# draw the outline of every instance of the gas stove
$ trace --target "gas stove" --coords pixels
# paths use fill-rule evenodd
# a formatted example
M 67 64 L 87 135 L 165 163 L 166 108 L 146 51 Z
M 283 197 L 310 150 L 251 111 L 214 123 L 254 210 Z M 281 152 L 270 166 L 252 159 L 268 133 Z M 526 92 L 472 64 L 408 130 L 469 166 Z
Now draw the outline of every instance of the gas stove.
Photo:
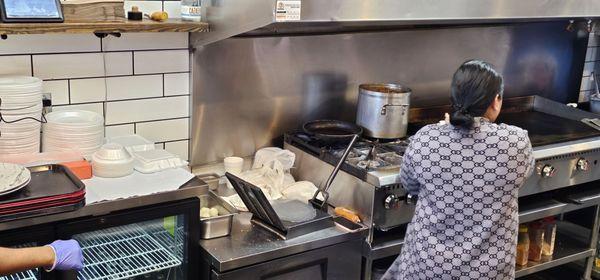
M 397 177 L 404 153 L 409 143 L 409 139 L 399 139 L 391 141 L 381 142 L 376 139 L 361 138 L 353 147 L 346 161 L 342 166 L 342 170 L 374 186 L 382 186 L 399 183 Z M 305 133 L 300 131 L 285 134 L 285 139 L 286 143 L 293 145 L 305 152 L 317 157 L 330 164 L 335 165 L 341 157 L 346 147 L 347 143 L 334 143 L 322 141 Z
M 504 99 L 503 112 L 497 121 L 527 129 L 533 148 L 533 155 L 536 161 L 533 174 L 519 190 L 520 200 L 533 201 L 523 208 L 525 214 L 532 220 L 559 213 L 570 205 L 559 198 L 555 199 L 555 195 L 571 190 L 570 187 L 600 180 L 600 130 L 586 124 L 581 120 L 598 118 L 596 115 L 537 96 Z M 414 201 L 410 198 L 400 184 L 398 177 L 403 156 L 411 137 L 390 142 L 382 142 L 372 139 L 362 139 L 355 145 L 350 156 L 342 166 L 329 191 L 330 195 L 329 202 L 333 207 L 343 206 L 357 211 L 362 221 L 370 229 L 363 251 L 367 271 L 374 260 L 398 254 L 402 248 L 404 232 L 414 213 Z M 328 177 L 347 144 L 342 143 L 334 144 L 323 142 L 301 132 L 292 132 L 285 135 L 284 147 L 296 154 L 296 162 L 292 172 L 296 179 L 311 181 L 318 185 Z M 429 108 L 415 108 L 410 111 L 408 134 L 412 135 L 425 125 L 439 122 L 439 117 L 450 110 L 449 105 Z M 584 199 L 572 203 L 582 203 Z

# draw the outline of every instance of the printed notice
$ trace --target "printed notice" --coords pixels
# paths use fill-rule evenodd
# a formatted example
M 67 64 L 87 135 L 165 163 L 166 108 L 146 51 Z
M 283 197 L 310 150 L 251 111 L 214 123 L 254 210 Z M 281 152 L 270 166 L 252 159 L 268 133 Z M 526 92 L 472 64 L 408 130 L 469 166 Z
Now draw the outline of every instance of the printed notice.
M 287 0 L 283 1 L 276 1 L 276 22 L 291 21 L 299 21 L 301 18 L 301 1 L 294 0 L 294 1 Z

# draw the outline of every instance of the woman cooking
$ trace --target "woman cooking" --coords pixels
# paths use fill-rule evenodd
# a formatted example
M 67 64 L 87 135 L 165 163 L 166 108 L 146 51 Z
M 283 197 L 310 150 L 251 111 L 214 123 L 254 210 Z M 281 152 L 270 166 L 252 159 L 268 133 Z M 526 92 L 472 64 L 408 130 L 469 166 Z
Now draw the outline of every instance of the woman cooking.
M 514 279 L 515 258 L 518 224 L 518 189 L 530 174 L 534 162 L 531 145 L 526 131 L 513 126 L 494 123 L 501 110 L 503 90 L 503 78 L 488 63 L 476 60 L 470 60 L 461 65 L 453 77 L 451 89 L 452 112 L 448 123 L 428 125 L 416 133 L 406 151 L 399 176 L 404 187 L 410 193 L 418 196 L 414 217 L 409 225 L 401 254 L 385 274 L 383 279 L 409 280 L 414 279 Z

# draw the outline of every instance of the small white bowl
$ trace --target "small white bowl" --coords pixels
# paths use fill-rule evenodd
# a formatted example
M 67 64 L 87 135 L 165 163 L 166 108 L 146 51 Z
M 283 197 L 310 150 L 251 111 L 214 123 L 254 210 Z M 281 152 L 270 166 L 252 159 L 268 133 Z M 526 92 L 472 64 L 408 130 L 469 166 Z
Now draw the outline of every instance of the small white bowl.
M 103 145 L 100 150 L 99 150 L 93 155 L 97 157 L 97 158 L 109 161 L 117 161 L 121 160 L 130 159 L 131 155 L 127 152 L 123 146 L 117 143 L 109 143 Z
M 97 152 L 95 152 L 92 157 L 92 170 L 94 175 L 100 177 L 114 178 L 126 176 L 133 173 L 133 158 L 125 149 L 122 145 L 114 143 L 104 144 Z

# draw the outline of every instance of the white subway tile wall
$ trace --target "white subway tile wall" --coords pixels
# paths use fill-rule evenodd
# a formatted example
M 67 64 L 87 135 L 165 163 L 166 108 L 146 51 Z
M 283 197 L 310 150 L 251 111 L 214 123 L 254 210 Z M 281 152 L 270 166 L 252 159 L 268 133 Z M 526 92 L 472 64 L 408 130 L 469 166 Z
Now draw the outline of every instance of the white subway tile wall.
M 175 74 L 164 74 L 164 92 L 165 96 L 182 95 L 189 95 L 190 83 L 190 73 L 179 73 Z
M 102 53 L 76 53 L 72 54 L 61 54 L 39 55 L 33 55 L 33 76 L 43 79 L 63 79 L 74 78 L 97 77 L 104 76 L 104 59 Z
M 31 56 L 20 55 L 16 56 L 0 56 L 0 75 L 23 75 L 30 76 L 32 67 L 31 66 Z
M 51 93 L 52 103 L 55 105 L 62 105 L 69 104 L 69 80 L 59 80 L 55 81 L 43 81 L 43 91 L 47 93 Z
M 163 142 L 180 140 L 189 138 L 187 132 L 189 129 L 189 124 L 188 120 L 184 118 L 185 119 L 177 119 L 162 121 L 155 122 L 141 123 L 136 124 L 136 133 L 154 142 Z
M 159 97 L 163 96 L 163 75 L 146 75 L 144 76 L 135 76 L 113 77 L 107 78 L 107 100 L 121 100 L 145 98 Z
M 142 51 L 134 53 L 134 74 L 150 74 L 159 73 L 182 72 L 189 71 L 189 51 L 187 50 L 175 50 L 153 51 Z M 160 60 L 156 59 L 160 56 Z
M 184 159 L 189 157 L 189 142 L 190 141 L 186 140 L 184 141 L 166 142 L 165 145 L 165 149 L 170 152 Z
M 133 53 L 129 51 L 127 52 L 110 52 L 104 53 L 106 72 L 107 76 L 111 76 L 132 75 L 133 73 Z
M 108 102 L 106 104 L 106 112 L 107 116 L 105 118 L 106 125 L 152 121 L 179 118 L 189 118 L 189 96 L 182 96 L 180 97 L 170 97 L 146 99 L 122 101 Z
M 181 2 L 179 1 L 163 1 L 163 10 L 168 13 L 169 17 L 172 18 L 181 18 Z
M 105 78 L 93 78 L 89 79 L 75 79 L 70 81 L 70 97 L 71 103 L 75 104 L 82 103 L 101 102 L 105 101 L 106 91 L 106 83 Z
M 148 137 L 157 142 L 157 146 L 188 158 L 189 130 L 189 54 L 187 33 L 158 33 L 156 34 L 125 34 L 120 38 L 110 37 L 100 40 L 92 34 L 74 35 L 39 35 L 11 36 L 0 44 L 0 75 L 33 75 L 44 80 L 44 91 L 52 94 L 53 107 L 54 111 L 73 109 L 89 110 L 102 114 L 105 118 L 105 135 L 111 137 L 137 133 Z M 151 4 L 162 8 L 162 1 L 138 1 L 142 2 L 158 2 Z
M 135 133 L 135 125 L 133 124 L 127 124 L 123 125 L 107 126 L 105 132 L 107 138 L 130 135 Z

